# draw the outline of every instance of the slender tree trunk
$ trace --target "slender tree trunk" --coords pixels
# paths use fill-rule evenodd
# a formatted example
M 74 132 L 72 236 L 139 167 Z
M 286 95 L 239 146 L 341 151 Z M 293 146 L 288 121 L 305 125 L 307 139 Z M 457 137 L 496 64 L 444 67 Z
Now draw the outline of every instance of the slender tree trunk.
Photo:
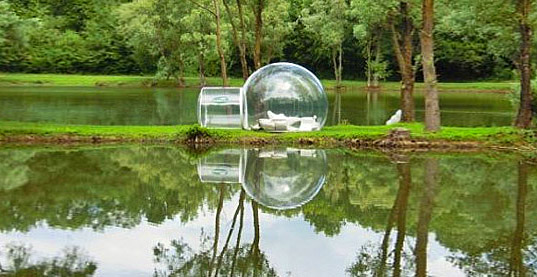
M 223 0 L 224 5 L 230 21 L 232 29 L 232 35 L 233 41 L 239 52 L 241 66 L 243 78 L 245 81 L 249 75 L 248 67 L 246 59 L 246 54 L 245 43 L 243 43 L 243 37 L 239 38 L 237 27 L 233 19 L 233 15 L 229 5 L 228 0 Z M 241 5 L 240 0 L 237 0 L 237 4 L 240 8 L 239 18 L 242 16 L 242 9 Z M 243 18 L 240 18 L 241 26 L 243 23 Z
M 225 55 L 222 44 L 221 31 L 221 25 L 220 6 L 219 1 L 221 0 L 213 0 L 214 9 L 215 13 L 214 12 L 216 23 L 216 41 L 218 54 L 220 58 L 221 71 L 221 75 L 224 88 L 225 87 L 229 85 L 227 74 L 227 66 L 225 58 Z
M 375 66 L 376 64 L 377 68 L 380 63 L 381 58 L 380 45 L 380 34 L 378 34 L 375 43 Z M 378 70 L 378 68 L 373 72 L 373 76 L 372 85 L 374 88 L 378 88 L 380 86 L 379 81 L 380 83 L 380 78 Z
M 407 122 L 415 121 L 415 106 L 413 96 L 415 79 L 414 70 L 412 65 L 413 47 L 412 41 L 414 32 L 414 25 L 409 13 L 408 2 L 400 1 L 400 12 L 402 19 L 400 34 L 396 29 L 394 23 L 391 24 L 393 45 L 396 58 L 398 63 L 401 76 L 401 99 L 402 121 Z
M 243 80 L 247 80 L 249 76 L 249 70 L 248 65 L 246 59 L 246 51 L 247 47 L 246 38 L 246 30 L 244 20 L 244 15 L 243 13 L 241 0 L 236 0 L 236 2 L 238 10 L 240 26 L 241 34 L 241 47 L 243 51 L 242 55 L 241 56 L 241 63 L 243 75 Z
M 205 66 L 204 56 L 202 52 L 200 51 L 198 60 L 199 62 L 199 68 L 200 86 L 202 86 L 202 87 L 206 85 L 206 81 Z
M 255 34 L 254 57 L 254 64 L 256 69 L 262 68 L 261 67 L 261 51 L 262 37 L 262 33 L 263 23 L 262 14 L 264 7 L 264 1 L 266 0 L 257 0 L 256 5 L 254 9 L 255 17 Z
M 260 250 L 259 246 L 260 240 L 259 214 L 259 210 L 257 202 L 253 201 L 252 202 L 253 219 L 254 227 L 254 238 L 250 249 L 252 257 L 254 270 L 253 271 L 253 276 L 259 276 L 258 271 L 260 267 Z
M 518 189 L 516 205 L 516 225 L 511 246 L 511 252 L 509 274 L 508 276 L 526 276 L 526 270 L 524 266 L 523 255 L 522 251 L 524 243 L 525 216 L 526 208 L 526 202 L 528 186 L 528 164 L 524 161 L 520 161 L 518 165 Z
M 339 44 L 338 53 L 338 87 L 341 87 L 342 85 L 342 70 L 343 72 L 342 63 L 342 53 L 343 55 L 342 43 Z
M 375 276 L 381 277 L 386 275 L 386 262 L 388 258 L 388 250 L 389 242 L 391 231 L 393 227 L 393 223 L 397 217 L 398 221 L 398 230 L 401 230 L 400 222 L 398 217 L 401 211 L 401 204 L 405 204 L 405 214 L 406 212 L 406 203 L 408 200 L 409 192 L 411 185 L 412 180 L 411 175 L 411 167 L 409 162 L 398 162 L 397 167 L 399 183 L 399 187 L 396 198 L 393 205 L 389 216 L 388 221 L 383 238 L 381 246 L 381 255 L 379 268 L 376 271 Z M 399 248 L 402 248 L 402 241 L 397 240 L 400 242 Z M 396 258 L 400 260 L 400 255 Z M 393 272 L 395 276 L 397 270 Z M 400 271 L 397 272 L 400 274 Z M 399 233 L 398 238 L 399 240 Z M 404 240 L 404 233 L 403 238 Z
M 422 5 L 422 13 L 423 23 L 420 35 L 421 43 L 422 62 L 425 90 L 425 130 L 428 131 L 435 132 L 440 130 L 440 112 L 437 85 L 437 79 L 434 61 L 434 42 L 433 38 L 434 18 L 434 0 L 423 0 Z
M 332 49 L 332 61 L 333 67 L 336 83 L 336 88 L 340 88 L 342 86 L 341 81 L 342 83 L 342 76 L 341 78 L 342 72 L 342 46 L 340 43 L 340 45 Z
M 531 0 L 517 0 L 517 12 L 519 20 L 519 29 L 521 37 L 520 54 L 518 65 L 521 77 L 520 82 L 520 104 L 515 124 L 516 127 L 521 128 L 529 128 L 532 120 L 532 101 L 531 78 L 531 62 L 530 58 L 532 34 L 532 29 L 529 21 L 529 17 L 531 6 Z
M 183 87 L 185 86 L 184 71 L 184 63 L 182 59 L 180 57 L 178 61 L 179 67 L 179 72 L 177 78 L 176 76 L 177 83 L 179 87 Z
M 219 200 L 217 209 L 216 213 L 215 224 L 215 234 L 213 248 L 213 252 L 210 264 L 208 277 L 212 275 L 214 264 L 215 266 L 215 261 L 217 252 L 220 233 L 220 218 L 223 206 L 225 189 L 225 185 L 221 183 L 219 193 Z
M 244 189 L 241 188 L 240 199 L 239 197 L 240 213 L 239 226 L 235 247 L 232 262 L 230 275 L 228 276 L 235 276 L 234 273 L 236 261 L 240 246 L 241 239 L 244 220 L 244 205 L 245 193 Z
M 406 163 L 397 164 L 397 168 L 399 175 L 399 191 L 400 195 L 398 195 L 399 201 L 397 209 L 397 234 L 394 253 L 393 276 L 397 277 L 401 276 L 401 264 L 402 254 L 406 232 L 406 216 L 411 183 L 410 164 Z
M 372 40 L 374 39 L 370 38 L 368 42 L 366 48 L 366 57 L 367 61 L 366 68 L 367 88 L 373 87 L 372 86 L 372 57 L 371 49 L 372 47 Z
M 239 199 L 239 203 L 234 213 L 232 220 L 232 224 L 229 230 L 225 243 L 219 256 L 217 266 L 216 265 L 215 277 L 219 276 L 219 271 L 221 267 L 224 256 L 226 251 L 227 251 L 229 243 L 231 239 L 231 237 L 234 231 L 238 216 L 243 207 L 244 198 L 244 194 L 241 190 L 241 194 Z
M 429 226 L 430 221 L 431 221 L 434 197 L 434 190 L 438 183 L 439 172 L 438 171 L 438 160 L 435 158 L 430 158 L 426 160 L 425 169 L 425 186 L 420 203 L 418 220 L 416 245 L 415 249 L 416 255 L 416 276 L 421 277 L 427 276 L 427 250 Z

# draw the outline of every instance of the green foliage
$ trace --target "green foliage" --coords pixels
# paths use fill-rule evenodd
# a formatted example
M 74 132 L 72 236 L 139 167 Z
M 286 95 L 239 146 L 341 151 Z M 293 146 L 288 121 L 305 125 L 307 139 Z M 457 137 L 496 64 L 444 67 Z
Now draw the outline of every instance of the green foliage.
M 97 268 L 97 264 L 85 255 L 80 249 L 75 247 L 64 249 L 62 255 L 52 258 L 42 259 L 36 262 L 30 245 L 18 244 L 11 243 L 4 246 L 4 251 L 0 251 L 0 253 L 5 252 L 5 257 L 6 263 L 0 268 L 3 275 L 16 276 L 77 276 L 81 277 L 94 275 Z
M 201 71 L 202 75 L 215 76 L 219 73 L 219 61 L 215 45 L 215 17 L 206 9 L 213 10 L 212 1 L 202 0 L 196 5 L 189 1 L 159 0 L 96 0 L 57 1 L 53 0 L 1 0 L 0 5 L 0 70 L 7 72 L 131 74 L 144 73 L 155 74 L 155 80 L 149 84 L 171 79 L 182 85 L 184 75 L 194 75 Z M 350 1 L 302 0 L 265 0 L 263 19 L 262 63 L 285 60 L 305 65 L 321 76 L 334 76 L 333 50 L 340 46 L 344 53 L 342 62 L 346 78 L 363 78 L 365 71 L 379 79 L 387 78 L 397 66 L 392 52 L 389 25 L 396 17 L 399 1 L 354 0 Z M 514 13 L 514 6 L 491 0 L 480 1 L 459 0 L 455 1 L 438 1 L 436 12 L 435 49 L 440 80 L 479 79 L 491 78 L 510 79 L 514 68 L 512 62 L 518 50 L 518 35 Z M 238 13 L 235 1 L 229 1 L 231 8 L 230 17 L 221 6 L 223 47 L 231 72 L 238 76 L 240 71 L 237 51 L 232 40 L 230 20 L 239 26 Z M 243 1 L 248 61 L 252 60 L 254 41 L 255 20 L 252 9 L 257 1 Z M 408 1 L 415 24 L 420 24 L 420 0 Z M 370 60 L 376 47 L 381 48 L 377 59 Z M 531 19 L 534 25 L 537 16 L 534 10 Z
M 11 71 L 44 72 L 58 72 L 67 73 L 80 72 L 121 73 L 133 73 L 141 71 L 130 57 L 131 51 L 123 41 L 123 37 L 116 28 L 117 18 L 113 16 L 112 11 L 115 1 L 81 1 L 71 1 L 66 4 L 54 1 L 42 3 L 30 1 L 26 6 L 18 3 L 19 15 L 4 1 L 0 2 L 2 13 L 8 15 L 11 24 L 0 29 L 6 29 L 5 33 L 9 35 L 3 49 L 0 53 L 0 70 Z
M 315 198 L 300 208 L 287 212 L 261 209 L 259 240 L 263 242 L 271 223 L 282 215 L 293 219 L 285 224 L 305 220 L 321 235 L 338 236 L 346 224 L 345 234 L 357 227 L 371 239 L 361 246 L 356 244 L 357 259 L 348 266 L 348 273 L 354 276 L 369 276 L 380 271 L 392 272 L 394 263 L 394 239 L 399 218 L 390 218 L 391 211 L 406 213 L 403 254 L 403 273 L 410 276 L 415 262 L 414 244 L 419 225 L 419 212 L 423 204 L 427 172 L 425 165 L 433 159 L 438 161 L 438 178 L 431 196 L 433 204 L 427 233 L 435 234 L 429 245 L 441 246 L 447 262 L 470 275 L 508 275 L 513 255 L 520 251 L 522 264 L 530 276 L 537 273 L 534 262 L 537 224 L 536 167 L 516 155 L 498 152 L 439 154 L 413 154 L 329 149 L 327 153 L 327 172 L 325 184 Z M 0 172 L 17 171 L 26 176 L 20 185 L 0 189 L 0 230 L 25 232 L 37 227 L 77 230 L 90 227 L 99 232 L 110 232 L 104 228 L 112 225 L 131 229 L 145 219 L 156 225 L 172 218 L 187 223 L 214 212 L 220 205 L 220 196 L 227 206 L 237 207 L 240 185 L 221 185 L 200 183 L 196 167 L 198 159 L 181 147 L 130 145 L 108 147 L 4 147 L 0 152 Z M 12 273 L 16 271 L 32 276 L 53 272 L 52 276 L 86 276 L 94 272 L 97 265 L 78 249 L 69 249 L 60 255 L 42 260 L 33 259 L 29 245 L 10 244 L 0 250 L 2 269 Z M 211 264 L 214 238 L 202 233 L 200 246 L 194 250 L 179 237 L 169 242 L 155 242 L 153 253 L 157 276 L 199 275 L 218 263 Z M 220 258 L 219 271 L 228 276 L 232 267 L 236 265 L 235 272 L 245 272 L 249 275 L 273 276 L 276 272 L 269 255 L 251 244 L 251 210 L 245 202 L 245 219 L 241 244 L 235 244 L 236 234 L 226 250 L 221 251 L 231 215 L 222 216 L 220 242 L 216 253 Z M 395 207 L 402 190 L 401 181 L 408 177 L 411 183 L 407 188 L 407 206 Z M 211 219 L 200 223 L 209 230 L 215 229 Z M 381 245 L 380 238 L 390 229 L 387 245 Z M 519 173 L 523 166 L 528 166 L 525 180 Z M 397 169 L 403 164 L 410 169 L 406 174 Z M 386 260 L 380 259 L 384 249 L 387 254 Z M 517 238 L 522 238 L 520 246 L 514 243 Z
M 188 129 L 185 134 L 187 140 L 193 141 L 197 139 L 204 139 L 211 138 L 211 135 L 208 129 L 200 126 L 196 124 L 197 125 L 194 125 L 189 128 Z

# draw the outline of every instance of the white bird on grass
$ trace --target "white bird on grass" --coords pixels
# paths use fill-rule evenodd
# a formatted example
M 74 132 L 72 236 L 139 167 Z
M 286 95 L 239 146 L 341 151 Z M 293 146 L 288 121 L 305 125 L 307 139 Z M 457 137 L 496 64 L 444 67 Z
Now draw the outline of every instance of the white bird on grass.
M 400 109 L 396 111 L 394 115 L 392 115 L 390 119 L 387 121 L 386 121 L 385 125 L 390 125 L 398 123 L 401 121 L 402 113 L 402 112 Z

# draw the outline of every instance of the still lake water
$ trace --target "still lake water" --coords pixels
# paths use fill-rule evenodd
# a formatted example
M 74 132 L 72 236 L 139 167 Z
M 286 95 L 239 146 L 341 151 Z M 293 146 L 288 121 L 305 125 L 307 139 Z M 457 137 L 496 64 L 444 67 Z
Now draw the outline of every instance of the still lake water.
M 0 87 L 0 121 L 46 122 L 68 124 L 117 125 L 165 125 L 192 124 L 197 122 L 196 114 L 197 96 L 200 89 L 142 89 L 120 88 L 76 88 L 54 87 Z M 501 94 L 489 93 L 441 92 L 440 97 L 442 122 L 443 126 L 506 126 L 511 124 L 514 111 L 506 96 Z M 342 94 L 341 107 L 341 120 L 356 125 L 382 125 L 399 107 L 399 93 L 394 91 L 369 93 L 360 88 L 349 88 Z M 418 121 L 423 119 L 423 95 L 416 92 L 416 113 Z M 327 125 L 335 124 L 332 118 L 335 94 L 329 93 L 330 110 Z
M 45 272 L 94 274 L 98 276 L 201 276 L 199 272 L 230 276 L 368 276 L 383 272 L 389 275 L 413 276 L 416 271 L 434 276 L 523 276 L 535 276 L 537 272 L 537 166 L 515 155 L 492 153 L 460 154 L 411 154 L 292 148 L 238 149 L 216 149 L 203 153 L 173 146 L 120 145 L 93 147 L 25 147 L 3 146 L 0 150 L 0 262 L 1 270 L 25 272 L 30 276 Z

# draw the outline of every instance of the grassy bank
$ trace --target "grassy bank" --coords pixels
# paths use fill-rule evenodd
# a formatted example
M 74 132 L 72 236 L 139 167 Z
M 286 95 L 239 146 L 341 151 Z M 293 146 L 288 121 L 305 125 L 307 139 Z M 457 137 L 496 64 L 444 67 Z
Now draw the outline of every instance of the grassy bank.
M 56 74 L 33 74 L 11 73 L 0 73 L 0 86 L 83 86 L 87 87 L 96 86 L 113 86 L 136 87 L 149 87 L 155 85 L 159 87 L 175 87 L 176 83 L 172 80 L 167 81 L 163 80 L 153 85 L 153 76 L 118 76 L 96 75 L 78 75 Z M 438 87 L 442 90 L 474 90 L 495 91 L 499 92 L 508 91 L 513 88 L 514 82 L 463 82 L 459 83 L 440 83 Z M 366 83 L 363 81 L 355 81 L 345 80 L 342 84 L 347 87 L 365 87 Z M 382 82 L 382 88 L 389 90 L 398 90 L 400 86 L 398 82 Z M 185 77 L 186 86 L 199 86 L 199 81 L 197 77 Z M 221 78 L 208 78 L 208 85 L 212 85 L 216 86 L 221 85 Z M 231 86 L 242 86 L 243 80 L 239 78 L 233 78 L 229 80 Z M 335 80 L 322 80 L 323 85 L 330 89 L 335 87 Z M 423 83 L 416 83 L 416 89 L 423 89 Z
M 458 147 L 481 148 L 494 147 L 517 148 L 534 148 L 537 144 L 535 130 L 526 131 L 508 127 L 488 127 L 478 128 L 444 127 L 440 133 L 428 133 L 423 131 L 423 126 L 418 123 L 387 126 L 354 126 L 350 125 L 325 127 L 322 131 L 299 133 L 273 133 L 239 130 L 218 130 L 201 128 L 196 125 L 166 126 L 101 126 L 79 125 L 64 125 L 40 123 L 0 122 L 0 142 L 49 142 L 53 143 L 74 142 L 144 142 L 148 141 L 157 142 L 192 143 L 196 142 L 214 144 L 222 143 L 239 144 L 301 144 L 327 146 L 379 146 L 417 148 L 443 148 Z M 387 135 L 394 127 L 403 127 L 409 129 L 411 133 L 411 138 L 400 145 L 392 143 Z

